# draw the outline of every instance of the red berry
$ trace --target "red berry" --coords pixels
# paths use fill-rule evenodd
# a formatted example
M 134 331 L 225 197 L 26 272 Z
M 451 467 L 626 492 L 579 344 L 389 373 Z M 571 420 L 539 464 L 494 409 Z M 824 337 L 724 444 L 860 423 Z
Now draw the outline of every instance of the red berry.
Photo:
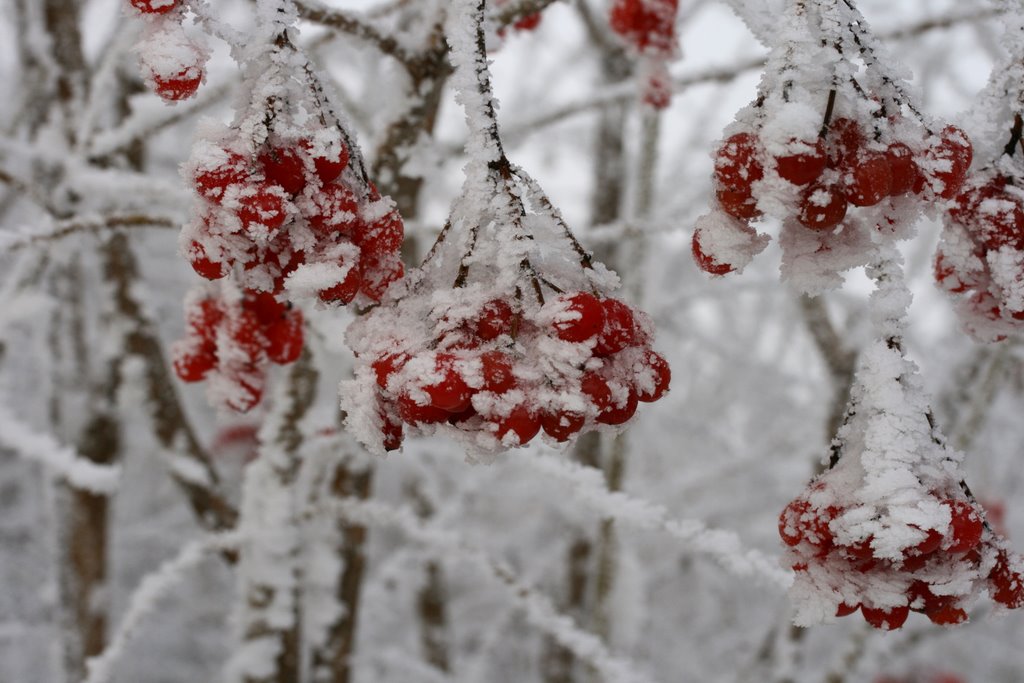
M 944 502 L 951 509 L 951 526 L 952 542 L 947 551 L 956 554 L 968 552 L 977 546 L 980 542 L 984 527 L 984 523 L 981 517 L 972 505 L 966 501 L 950 499 Z
M 398 252 L 404 238 L 404 225 L 400 215 L 397 211 L 393 210 L 368 225 L 363 226 L 363 230 L 355 234 L 354 240 L 366 256 L 382 256 Z
M 254 183 L 241 191 L 238 198 L 239 206 L 237 214 L 244 229 L 250 231 L 259 226 L 264 226 L 268 231 L 273 232 L 282 226 L 287 218 L 284 193 L 279 186 L 268 183 Z
M 885 155 L 874 152 L 863 152 L 853 163 L 847 175 L 846 198 L 849 203 L 855 206 L 873 206 L 889 195 L 892 184 L 892 173 Z
M 255 363 L 261 359 L 265 343 L 265 338 L 262 331 L 263 327 L 256 313 L 248 309 L 243 309 L 229 319 L 228 333 L 231 339 L 245 355 L 247 361 Z
M 717 152 L 715 160 L 714 178 L 718 189 L 744 193 L 749 197 L 752 183 L 763 178 L 763 168 L 758 158 L 759 148 L 756 136 L 746 132 L 733 135 L 724 142 Z
M 174 9 L 177 5 L 178 0 L 129 0 L 130 4 L 140 12 L 148 14 L 164 14 Z
M 613 399 L 610 406 L 599 413 L 596 419 L 601 423 L 611 425 L 621 425 L 628 421 L 635 413 L 638 406 L 638 401 L 636 393 L 631 387 L 625 387 L 625 397 L 619 396 L 617 402 Z
M 287 305 L 277 300 L 275 296 L 268 292 L 247 292 L 247 296 L 243 303 L 243 307 L 255 313 L 261 326 L 265 327 L 283 320 L 288 310 Z
M 182 381 L 191 383 L 203 380 L 217 365 L 216 347 L 210 343 L 195 344 L 187 340 L 183 343 L 176 344 L 173 362 L 174 371 Z
M 205 279 L 212 280 L 220 279 L 226 275 L 227 269 L 222 262 L 212 260 L 207 255 L 204 247 L 197 241 L 192 241 L 189 252 L 188 259 L 195 272 Z
M 588 372 L 581 378 L 580 389 L 581 393 L 588 397 L 592 405 L 596 408 L 599 413 L 605 410 L 611 405 L 612 399 L 612 394 L 607 381 L 599 375 L 592 372 Z
M 641 51 L 667 52 L 671 50 L 674 39 L 674 23 L 679 0 L 615 0 L 610 13 L 610 25 L 613 31 L 621 36 Z
M 863 132 L 855 120 L 843 117 L 833 120 L 830 125 L 829 134 L 829 161 L 830 167 L 837 167 L 844 165 L 844 161 L 856 158 L 865 140 Z
M 934 624 L 947 626 L 961 624 L 968 621 L 968 616 L 965 610 L 954 605 L 948 605 L 933 611 L 926 612 L 927 616 Z
M 288 364 L 297 360 L 301 354 L 303 347 L 303 317 L 301 311 L 293 310 L 281 320 L 269 326 L 266 331 L 267 343 L 266 351 L 270 360 L 279 364 Z
M 593 353 L 598 356 L 608 356 L 618 352 L 625 348 L 636 344 L 638 335 L 632 309 L 622 301 L 608 297 L 601 302 L 604 314 L 604 325 L 598 337 Z
M 474 331 L 477 337 L 485 341 L 491 341 L 502 335 L 511 334 L 515 315 L 512 308 L 505 300 L 497 299 L 485 304 L 475 322 Z
M 810 509 L 810 503 L 802 499 L 795 499 L 788 504 L 780 514 L 778 522 L 778 528 L 779 534 L 784 543 L 789 546 L 797 546 L 803 538 L 803 526 L 802 519 Z
M 851 605 L 846 603 L 840 603 L 837 607 L 836 613 L 835 617 L 843 617 L 848 616 L 856 612 L 860 608 L 860 604 L 855 604 Z
M 667 361 L 653 350 L 647 349 L 644 355 L 641 374 L 645 385 L 637 391 L 637 399 L 644 402 L 653 402 L 659 400 L 668 390 L 671 378 L 671 371 Z
M 350 156 L 349 151 L 343 142 L 339 144 L 339 151 L 335 154 L 327 153 L 323 155 L 313 154 L 312 143 L 304 140 L 303 145 L 313 158 L 315 172 L 322 184 L 327 185 L 338 178 L 348 165 Z
M 361 262 L 363 279 L 361 289 L 366 296 L 374 301 L 380 301 L 390 284 L 402 278 L 404 274 L 404 265 L 397 255 L 391 255 L 387 257 L 372 257 L 368 259 L 364 257 Z
M 258 158 L 267 180 L 280 186 L 290 195 L 297 195 L 306 185 L 305 168 L 302 158 L 293 149 L 281 147 L 279 148 L 270 148 L 261 153 Z
M 996 564 L 990 572 L 988 577 L 992 585 L 991 590 L 993 600 L 1013 610 L 1024 605 L 1024 582 L 1021 575 L 1010 567 L 1010 558 L 1006 550 L 1000 550 L 998 554 Z
M 891 180 L 889 196 L 897 196 L 905 194 L 911 191 L 919 174 L 917 166 L 913 158 L 913 154 L 909 147 L 902 143 L 892 143 L 886 151 L 886 160 L 889 166 L 891 175 Z
M 824 142 L 820 139 L 812 141 L 790 141 L 810 150 L 776 158 L 776 169 L 779 176 L 796 185 L 806 185 L 816 180 L 825 169 L 827 159 L 825 151 Z
M 847 209 L 847 199 L 836 185 L 816 185 L 805 191 L 801 200 L 800 211 L 797 218 L 800 223 L 811 230 L 828 230 L 839 224 L 845 217 Z
M 345 305 L 351 302 L 359 292 L 363 278 L 357 263 L 353 263 L 345 275 L 344 279 L 340 282 L 329 288 L 319 292 L 318 297 L 323 303 Z
M 213 162 L 196 170 L 193 179 L 194 186 L 199 194 L 212 201 L 222 201 L 226 188 L 245 182 L 249 176 L 244 157 L 232 151 L 223 150 L 208 161 Z
M 973 148 L 965 133 L 955 126 L 948 126 L 939 135 L 939 142 L 934 144 L 928 152 L 928 156 L 934 167 L 931 171 L 931 177 L 938 183 L 933 188 L 939 196 L 945 199 L 951 199 L 957 195 L 964 180 L 973 158 Z
M 403 352 L 387 354 L 376 359 L 371 365 L 376 377 L 377 385 L 382 389 L 387 389 L 387 385 L 390 378 L 394 373 L 400 371 L 405 364 L 409 359 L 409 355 Z
M 532 31 L 538 27 L 542 19 L 542 15 L 539 11 L 525 16 L 521 19 L 513 23 L 513 28 L 520 31 Z
M 152 73 L 155 93 L 166 101 L 178 101 L 190 98 L 195 95 L 203 79 L 204 71 L 200 66 L 185 68 L 173 76 L 164 76 Z
M 200 300 L 197 305 L 189 308 L 186 315 L 186 322 L 191 333 L 210 343 L 216 342 L 216 330 L 224 318 L 224 313 L 218 300 L 211 298 Z
M 904 558 L 908 559 L 920 556 L 926 556 L 934 553 L 942 546 L 943 535 L 934 529 L 928 529 L 924 540 L 912 547 L 903 551 Z
M 447 420 L 449 416 L 449 412 L 443 409 L 430 404 L 422 405 L 418 403 L 408 394 L 401 394 L 397 401 L 398 410 L 402 420 L 410 424 L 421 423 L 438 423 Z
M 751 220 L 760 216 L 756 201 L 753 197 L 751 189 L 747 188 L 739 190 L 717 189 L 716 195 L 720 208 L 729 215 L 742 220 Z
M 695 262 L 700 269 L 705 272 L 712 275 L 725 275 L 735 270 L 732 265 L 725 263 L 720 263 L 706 253 L 703 249 L 701 241 L 702 230 L 699 229 L 694 232 L 691 243 L 691 251 Z
M 493 423 L 495 427 L 494 433 L 498 439 L 504 441 L 506 435 L 512 432 L 516 436 L 518 445 L 524 445 L 534 438 L 539 432 L 541 427 L 540 420 L 535 413 L 523 405 L 518 405 L 512 409 L 509 415 L 494 418 Z
M 483 353 L 480 358 L 483 378 L 482 389 L 498 394 L 503 393 L 511 389 L 517 384 L 513 371 L 512 359 L 505 353 L 496 350 Z
M 307 218 L 311 229 L 321 238 L 327 238 L 337 233 L 346 234 L 352 234 L 360 224 L 360 218 L 358 198 L 353 191 L 343 184 L 326 184 L 314 198 L 314 210 Z
M 462 377 L 455 365 L 456 361 L 455 356 L 445 353 L 438 353 L 435 358 L 435 373 L 439 376 L 432 383 L 422 387 L 430 398 L 430 405 L 451 412 L 460 412 L 469 407 L 472 394 L 472 390 Z
M 544 432 L 559 442 L 565 442 L 582 429 L 585 422 L 585 416 L 571 411 L 561 410 L 553 412 L 544 413 L 541 417 L 541 424 Z
M 909 607 L 905 606 L 894 607 L 887 610 L 879 608 L 870 608 L 862 605 L 861 610 L 865 619 L 873 628 L 884 630 L 894 630 L 900 628 L 905 622 L 909 614 Z
M 602 302 L 593 295 L 587 292 L 578 292 L 571 295 L 560 295 L 554 304 L 562 311 L 553 325 L 557 338 L 571 342 L 582 342 L 591 338 L 602 330 L 605 322 L 605 310 Z

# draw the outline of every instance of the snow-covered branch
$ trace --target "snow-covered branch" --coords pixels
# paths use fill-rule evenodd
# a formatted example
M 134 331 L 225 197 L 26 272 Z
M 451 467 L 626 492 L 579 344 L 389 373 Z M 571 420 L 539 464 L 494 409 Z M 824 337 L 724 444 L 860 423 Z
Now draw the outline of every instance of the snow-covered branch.
M 5 405 L 0 404 L 0 444 L 26 459 L 40 463 L 74 488 L 100 495 L 109 495 L 116 491 L 121 477 L 121 469 L 119 465 L 101 465 L 80 457 L 73 448 L 62 445 L 51 435 L 34 430 L 8 410 Z

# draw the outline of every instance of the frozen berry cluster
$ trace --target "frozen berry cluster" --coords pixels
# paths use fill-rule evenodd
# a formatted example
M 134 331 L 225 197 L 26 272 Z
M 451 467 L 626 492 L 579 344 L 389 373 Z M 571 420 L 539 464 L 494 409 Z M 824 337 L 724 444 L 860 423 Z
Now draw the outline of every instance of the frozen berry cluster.
M 918 505 L 918 510 L 927 510 L 943 523 L 933 525 L 904 523 L 883 513 L 873 514 L 863 506 L 844 506 L 822 480 L 802 496 L 791 502 L 779 517 L 779 535 L 790 548 L 793 570 L 843 578 L 837 584 L 835 616 L 842 617 L 860 611 L 864 619 L 875 628 L 890 630 L 901 627 L 911 611 L 924 614 L 936 625 L 954 625 L 968 621 L 964 603 L 977 586 L 986 588 L 994 601 L 1012 610 L 1024 604 L 1024 583 L 1020 572 L 1021 560 L 1005 549 L 1005 542 L 986 529 L 981 508 L 958 492 L 930 496 Z M 902 547 L 876 539 L 869 529 L 876 527 L 888 532 L 901 524 L 915 541 Z
M 172 350 L 174 371 L 186 383 L 210 379 L 209 392 L 215 404 L 225 406 L 237 412 L 246 412 L 259 403 L 264 392 L 266 369 L 269 363 L 288 364 L 297 360 L 303 350 L 303 317 L 301 311 L 281 302 L 271 293 L 248 290 L 241 292 L 227 286 L 219 293 L 206 286 L 190 294 L 185 303 L 186 336 L 175 344 Z
M 713 154 L 713 205 L 709 214 L 697 220 L 692 249 L 698 268 L 716 276 L 743 269 L 768 243 L 751 225 L 757 220 L 769 231 L 782 224 L 778 236 L 782 254 L 782 277 L 807 294 L 817 294 L 842 284 L 841 272 L 871 263 L 882 244 L 910 237 L 922 212 L 940 210 L 957 196 L 973 160 L 973 145 L 960 128 L 925 117 L 898 69 L 887 64 L 883 49 L 853 2 L 825 5 L 790 3 L 783 11 L 755 100 L 736 115 Z
M 981 340 L 996 341 L 1024 327 L 1024 192 L 1017 177 L 994 168 L 988 168 L 971 179 L 946 213 L 942 236 L 936 253 L 934 273 L 938 285 L 956 299 L 958 315 L 967 331 Z
M 659 109 L 667 107 L 671 99 L 671 86 L 667 65 L 678 53 L 676 41 L 675 22 L 679 0 L 614 0 L 610 11 L 609 23 L 612 30 L 639 56 L 637 80 L 643 84 L 642 100 L 650 106 Z
M 144 80 L 151 89 L 166 102 L 174 102 L 190 98 L 196 94 L 205 76 L 205 64 L 210 54 L 203 43 L 186 33 L 182 24 L 185 16 L 186 4 L 183 0 L 128 0 L 131 6 L 145 22 L 143 34 L 135 49 L 139 54 Z
M 827 234 L 835 230 L 853 209 L 879 206 L 907 196 L 926 202 L 954 198 L 964 182 L 972 159 L 972 146 L 964 132 L 949 125 L 936 134 L 924 133 L 925 137 L 894 137 L 890 132 L 906 128 L 906 123 L 890 122 L 884 128 L 871 123 L 867 127 L 850 118 L 840 117 L 824 126 L 820 134 L 812 130 L 803 135 L 765 142 L 756 131 L 740 131 L 729 136 L 715 152 L 714 187 L 718 210 L 732 218 L 703 219 L 694 233 L 692 246 L 697 266 L 712 275 L 723 275 L 743 266 L 753 248 L 764 246 L 749 223 L 762 217 L 761 203 L 783 206 L 782 220 L 793 218 L 805 229 Z M 711 246 L 723 241 L 714 231 L 721 230 L 740 236 L 716 249 Z M 884 213 L 874 219 L 877 229 L 889 228 L 894 219 Z M 828 248 L 827 237 L 822 246 Z
M 423 340 L 390 338 L 368 350 L 383 428 L 385 451 L 400 447 L 404 423 L 421 431 L 447 430 L 473 442 L 478 448 L 489 450 L 526 445 L 542 431 L 553 441 L 566 442 L 580 433 L 602 425 L 621 426 L 634 415 L 639 402 L 655 402 L 667 392 L 671 373 L 665 360 L 650 348 L 651 326 L 646 316 L 619 300 L 585 292 L 563 293 L 538 308 L 523 305 L 514 299 L 488 299 L 471 290 L 465 293 L 480 305 L 465 305 L 424 320 L 431 333 Z M 395 315 L 374 311 L 379 318 Z
M 254 149 L 238 139 L 202 140 L 195 147 L 185 171 L 199 198 L 195 219 L 182 232 L 182 250 L 198 274 L 213 281 L 233 272 L 243 287 L 279 294 L 287 283 L 293 297 L 314 296 L 328 304 L 347 304 L 361 296 L 363 301 L 378 301 L 386 287 L 403 273 L 399 252 L 404 233 L 403 222 L 390 199 L 381 198 L 374 187 L 349 168 L 349 149 L 338 129 L 322 129 L 297 137 L 273 135 Z
M 541 23 L 543 16 L 542 12 L 538 11 L 525 15 L 511 24 L 511 30 L 518 32 L 527 32 L 534 31 Z M 497 11 L 510 6 L 509 0 L 494 0 L 493 5 Z M 504 26 L 500 26 L 497 32 L 498 38 L 505 38 L 508 29 Z

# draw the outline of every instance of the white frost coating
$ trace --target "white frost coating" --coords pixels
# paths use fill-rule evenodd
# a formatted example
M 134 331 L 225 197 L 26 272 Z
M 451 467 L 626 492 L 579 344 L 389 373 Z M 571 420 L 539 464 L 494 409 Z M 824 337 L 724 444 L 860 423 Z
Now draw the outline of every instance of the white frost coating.
M 12 450 L 25 459 L 41 463 L 73 487 L 99 495 L 108 495 L 116 492 L 121 476 L 121 467 L 117 465 L 101 465 L 82 458 L 74 449 L 61 445 L 51 435 L 39 433 L 31 429 L 0 403 L 0 444 Z
M 609 683 L 653 683 L 653 679 L 635 662 L 611 652 L 600 638 L 582 629 L 569 617 L 560 613 L 547 597 L 521 582 L 507 565 L 495 560 L 479 549 L 465 543 L 455 534 L 427 523 L 405 508 L 396 508 L 376 501 L 349 499 L 338 501 L 335 508 L 348 520 L 361 524 L 372 524 L 396 527 L 412 539 L 430 546 L 434 551 L 442 551 L 441 557 L 470 561 L 497 577 L 507 590 L 507 595 L 522 609 L 528 621 L 551 637 L 581 660 L 594 667 L 603 679 Z
M 83 683 L 106 683 L 113 679 L 114 668 L 126 651 L 127 647 L 138 634 L 140 624 L 157 609 L 159 601 L 169 594 L 184 577 L 185 573 L 197 565 L 210 554 L 236 547 L 240 537 L 235 533 L 228 533 L 196 540 L 185 544 L 175 557 L 165 562 L 153 572 L 144 577 L 131 597 L 117 630 L 102 653 L 86 661 L 87 674 Z
M 714 209 L 708 213 L 698 218 L 695 225 L 695 238 L 702 252 L 716 263 L 730 266 L 733 272 L 740 273 L 760 253 L 768 246 L 771 238 L 765 234 L 759 234 L 750 226 L 718 209 Z
M 779 567 L 777 559 L 753 549 L 745 549 L 737 535 L 730 531 L 710 529 L 700 520 L 671 518 L 664 507 L 630 496 L 623 492 L 609 490 L 604 477 L 599 471 L 574 463 L 531 453 L 518 454 L 515 461 L 524 463 L 548 476 L 564 481 L 584 504 L 603 516 L 644 529 L 661 530 L 682 541 L 697 552 L 710 556 L 728 571 L 745 578 L 753 578 L 776 588 L 788 588 L 792 582 L 792 573 Z
M 489 89 L 480 86 L 488 67 L 486 63 L 482 63 L 477 51 L 478 23 L 474 18 L 481 3 L 476 0 L 453 0 L 448 11 L 446 26 L 446 39 L 450 47 L 449 59 L 454 69 L 450 82 L 456 93 L 456 100 L 464 108 L 469 135 L 466 145 L 466 151 L 471 163 L 485 164 L 498 159 L 502 155 L 497 142 L 488 132 L 491 124 L 490 113 L 497 110 L 497 103 Z

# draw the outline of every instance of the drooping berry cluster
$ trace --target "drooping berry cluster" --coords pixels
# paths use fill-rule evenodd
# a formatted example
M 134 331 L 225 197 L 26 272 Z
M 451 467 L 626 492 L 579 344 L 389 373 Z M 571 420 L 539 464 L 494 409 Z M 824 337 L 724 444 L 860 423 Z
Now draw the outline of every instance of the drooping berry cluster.
M 962 455 L 949 448 L 936 426 L 914 365 L 904 357 L 901 336 L 910 296 L 903 283 L 894 247 L 890 246 L 885 260 L 868 268 L 879 287 L 871 299 L 871 313 L 879 337 L 864 351 L 843 424 L 834 439 L 828 467 L 779 516 L 779 532 L 796 575 L 791 593 L 797 604 L 797 622 L 804 625 L 859 611 L 875 628 L 894 629 L 902 625 L 911 611 L 923 613 L 935 624 L 952 625 L 967 621 L 967 609 L 985 590 L 996 604 L 1012 609 L 1024 606 L 1024 562 L 984 520 L 984 511 L 973 498 L 963 479 Z
M 698 267 L 715 276 L 742 269 L 767 243 L 749 224 L 766 216 L 782 221 L 783 274 L 804 291 L 815 292 L 839 284 L 838 271 L 867 263 L 873 256 L 876 237 L 906 237 L 920 211 L 933 204 L 954 198 L 965 180 L 974 153 L 970 142 L 961 129 L 926 120 L 906 94 L 904 85 L 879 60 L 874 41 L 852 3 L 832 10 L 851 15 L 839 23 L 831 15 L 824 19 L 819 8 L 802 6 L 784 18 L 780 44 L 771 54 L 756 101 L 739 113 L 714 155 L 715 208 L 698 222 L 693 238 L 693 251 Z
M 423 432 L 444 432 L 459 438 L 476 449 L 488 451 L 527 444 L 542 431 L 555 442 L 565 442 L 599 425 L 620 426 L 633 417 L 639 402 L 654 402 L 667 392 L 671 373 L 665 359 L 648 347 L 652 329 L 648 318 L 618 299 L 596 296 L 588 291 L 564 292 L 543 303 L 514 295 L 493 299 L 494 291 L 479 284 L 464 284 L 451 294 L 462 299 L 458 306 L 440 306 L 416 323 L 427 336 L 382 336 L 359 348 L 360 358 L 369 355 L 380 419 L 384 427 L 384 450 L 393 450 L 401 445 L 403 423 Z M 407 330 L 402 323 L 425 302 L 414 295 L 370 314 L 374 327 Z
M 144 80 L 153 91 L 168 103 L 190 98 L 197 92 L 205 76 L 205 63 L 209 56 L 208 50 L 200 40 L 187 34 L 182 24 L 185 17 L 186 0 L 127 0 L 145 22 L 143 34 L 135 48 L 139 55 Z
M 946 213 L 941 239 L 936 252 L 934 272 L 937 283 L 956 300 L 958 314 L 966 331 L 985 342 L 999 340 L 1009 334 L 1024 328 L 1024 187 L 1020 187 L 1021 179 L 993 166 L 974 176 Z M 1008 159 L 1001 167 L 1010 166 Z
M 978 588 L 985 588 L 994 601 L 1012 610 L 1024 605 L 1024 581 L 1021 558 L 1011 554 L 1004 541 L 985 529 L 982 510 L 959 490 L 930 495 L 918 501 L 915 508 L 895 508 L 871 516 L 863 505 L 844 506 L 825 477 L 785 508 L 779 518 L 779 533 L 785 543 L 792 548 L 793 570 L 815 574 L 812 580 L 831 581 L 838 600 L 834 615 L 843 618 L 860 610 L 865 620 L 876 628 L 889 630 L 901 627 L 911 611 L 924 614 L 936 625 L 955 625 L 967 621 L 966 602 Z M 897 510 L 902 516 L 915 514 L 942 520 L 937 524 L 907 522 L 897 519 Z M 909 545 L 892 546 L 893 530 L 898 529 L 913 537 Z M 881 529 L 878 542 L 868 528 Z M 860 534 L 852 529 L 866 529 Z
M 666 64 L 678 55 L 678 49 L 675 31 L 675 21 L 678 8 L 678 0 L 615 0 L 610 10 L 609 23 L 612 30 L 622 38 L 639 57 L 637 65 L 637 81 L 643 84 L 642 98 L 645 103 L 657 109 L 666 108 L 671 102 L 671 84 Z
M 198 194 L 194 220 L 181 232 L 181 249 L 198 274 L 213 281 L 231 273 L 244 288 L 277 293 L 287 288 L 291 299 L 314 298 L 329 304 L 378 301 L 388 285 L 403 274 L 399 251 L 404 235 L 403 222 L 390 198 L 382 198 L 367 177 L 365 167 L 349 133 L 324 100 L 321 86 L 308 65 L 296 73 L 296 57 L 300 57 L 283 32 L 264 60 L 249 67 L 261 67 L 251 87 L 260 94 L 254 106 L 241 114 L 228 131 L 210 130 L 197 142 L 183 172 Z
M 185 302 L 186 336 L 174 345 L 172 352 L 174 370 L 181 380 L 191 383 L 209 379 L 209 392 L 212 403 L 245 413 L 260 402 L 265 387 L 266 368 L 269 363 L 288 364 L 298 359 L 303 349 L 303 317 L 301 311 L 279 301 L 273 294 L 248 290 L 240 292 L 228 283 L 219 292 L 209 286 L 204 286 L 192 292 Z
M 187 171 L 198 195 L 197 218 L 182 232 L 182 249 L 197 273 L 208 279 L 219 279 L 233 270 L 244 287 L 278 293 L 288 284 L 292 296 L 316 296 L 325 303 L 347 304 L 361 294 L 367 300 L 378 301 L 384 288 L 403 273 L 399 252 L 404 233 L 402 221 L 390 200 L 381 198 L 372 187 L 361 183 L 356 173 L 348 172 L 349 150 L 338 131 L 327 129 L 294 140 L 275 134 L 254 150 L 237 140 L 205 141 L 195 146 Z

